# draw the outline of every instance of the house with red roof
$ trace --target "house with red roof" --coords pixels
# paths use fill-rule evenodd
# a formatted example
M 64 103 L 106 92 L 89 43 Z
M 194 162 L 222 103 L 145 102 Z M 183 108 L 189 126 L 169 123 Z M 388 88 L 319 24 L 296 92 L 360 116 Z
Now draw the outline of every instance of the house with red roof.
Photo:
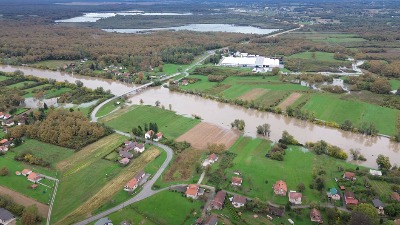
M 128 158 L 123 158 L 118 162 L 122 165 L 127 165 L 130 161 L 130 159 Z
M 211 164 L 218 161 L 218 156 L 214 153 L 210 155 L 208 159 L 209 160 L 209 164 L 210 162 Z
M 276 182 L 273 187 L 274 191 L 275 194 L 278 195 L 282 196 L 286 196 L 287 192 L 287 187 L 286 183 L 282 180 L 280 180 Z
M 197 199 L 199 190 L 199 185 L 197 184 L 191 184 L 187 186 L 187 189 L 185 193 L 186 197 L 191 197 L 189 198 Z
M 301 193 L 294 191 L 290 191 L 289 194 L 289 202 L 293 204 L 298 205 L 302 204 L 302 193 Z
M 135 178 L 131 179 L 124 187 L 124 190 L 130 192 L 134 191 L 138 186 L 138 180 Z
M 2 112 L 0 112 L 0 119 L 3 119 L 4 117 L 4 113 Z
M 212 203 L 213 210 L 214 209 L 221 210 L 224 204 L 225 199 L 226 195 L 226 192 L 221 190 L 220 192 L 219 190 L 215 197 Z
M 162 132 L 158 132 L 156 135 L 156 138 L 153 139 L 153 141 L 158 141 L 162 139 L 163 137 L 163 133 Z
M 231 201 L 233 206 L 236 208 L 238 208 L 242 207 L 246 204 L 247 200 L 246 197 L 238 195 L 234 195 Z
M 2 139 L 0 142 L 1 145 L 3 145 L 8 142 L 8 139 Z
M 352 181 L 356 180 L 356 176 L 355 173 L 351 172 L 345 172 L 343 175 L 343 177 L 344 179 Z
M 344 196 L 344 198 L 346 206 L 353 205 L 358 205 L 358 201 L 355 197 L 354 193 L 350 191 L 345 191 Z
M 32 182 L 35 183 L 39 182 L 42 178 L 43 180 L 43 177 L 41 175 L 34 172 L 32 172 L 28 175 L 27 179 Z
M 142 144 L 137 144 L 134 148 L 135 151 L 141 153 L 145 150 L 145 146 L 142 142 Z
M 242 178 L 236 177 L 232 177 L 231 181 L 231 185 L 234 186 L 241 186 L 242 184 L 242 180 L 243 182 Z
M 152 130 L 150 130 L 146 132 L 145 137 L 147 139 L 152 139 L 150 138 L 154 135 L 154 131 Z
M 21 173 L 23 176 L 27 176 L 31 173 L 33 172 L 29 169 L 24 169 L 24 171 L 23 169 Z

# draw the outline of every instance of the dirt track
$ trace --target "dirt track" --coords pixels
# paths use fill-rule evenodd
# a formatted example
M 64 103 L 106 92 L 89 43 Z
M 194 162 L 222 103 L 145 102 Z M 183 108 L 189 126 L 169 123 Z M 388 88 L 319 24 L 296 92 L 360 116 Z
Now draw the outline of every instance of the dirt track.
M 11 197 L 16 203 L 24 206 L 28 206 L 36 204 L 38 208 L 38 214 L 46 218 L 49 208 L 50 207 L 33 199 L 25 196 L 19 193 L 9 189 L 2 186 L 0 186 L 0 194 L 3 195 L 7 195 Z
M 178 138 L 177 141 L 186 141 L 191 143 L 192 147 L 198 149 L 206 149 L 208 144 L 224 144 L 228 148 L 233 145 L 239 136 L 237 133 L 231 130 L 222 128 L 218 126 L 207 123 L 200 123 L 190 130 Z
M 286 109 L 287 107 L 291 105 L 298 99 L 303 95 L 300 93 L 293 93 L 281 103 L 277 106 L 282 109 Z
M 239 97 L 239 99 L 244 100 L 251 101 L 249 100 L 254 100 L 268 92 L 270 90 L 259 88 L 254 88 L 256 89 L 252 89 L 252 90 L 247 92 Z

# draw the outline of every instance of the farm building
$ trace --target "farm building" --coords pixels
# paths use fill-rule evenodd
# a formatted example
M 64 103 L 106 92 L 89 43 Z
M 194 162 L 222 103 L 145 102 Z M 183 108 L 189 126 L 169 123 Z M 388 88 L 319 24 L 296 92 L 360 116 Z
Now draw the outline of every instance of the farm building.
M 237 67 L 262 68 L 269 68 L 280 67 L 280 63 L 279 59 L 275 59 L 256 55 L 244 55 L 246 56 L 241 55 L 240 57 L 229 56 L 227 57 L 223 57 L 219 64 L 220 66 Z

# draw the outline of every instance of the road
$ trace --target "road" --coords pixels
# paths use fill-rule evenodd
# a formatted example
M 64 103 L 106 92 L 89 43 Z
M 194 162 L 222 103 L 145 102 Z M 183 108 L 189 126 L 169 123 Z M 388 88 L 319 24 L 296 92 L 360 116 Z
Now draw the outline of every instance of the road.
M 296 28 L 289 30 L 284 31 L 270 35 L 267 36 L 269 37 L 274 37 L 287 33 L 295 31 L 300 29 L 304 27 L 303 23 L 302 25 L 301 23 L 298 28 Z

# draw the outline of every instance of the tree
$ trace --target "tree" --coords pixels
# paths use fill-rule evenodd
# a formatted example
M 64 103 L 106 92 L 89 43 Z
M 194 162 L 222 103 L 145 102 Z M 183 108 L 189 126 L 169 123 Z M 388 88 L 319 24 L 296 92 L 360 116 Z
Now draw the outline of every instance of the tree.
M 80 88 L 84 86 L 82 85 L 84 85 L 82 81 L 78 80 L 76 80 L 75 83 L 77 86 L 78 87 Z
M 0 176 L 7 176 L 9 173 L 8 168 L 4 166 L 4 167 L 1 168 L 0 172 Z
M 271 130 L 270 128 L 270 125 L 266 123 L 258 126 L 257 127 L 257 134 L 259 134 L 263 136 L 268 136 L 269 138 Z
M 278 67 L 274 67 L 272 70 L 272 74 L 275 76 L 279 75 L 280 69 Z
M 143 99 L 140 99 L 140 103 L 142 106 L 144 102 Z
M 352 130 L 353 126 L 353 123 L 349 120 L 345 120 L 340 126 L 341 129 L 347 131 L 348 131 Z
M 158 99 L 155 103 L 156 106 L 158 107 L 160 105 L 160 101 Z
M 47 110 L 48 108 L 48 106 L 45 102 L 43 106 L 44 110 Z
M 299 192 L 303 192 L 305 190 L 305 186 L 304 183 L 301 183 L 297 185 L 297 191 Z
M 172 111 L 172 104 L 169 104 L 169 110 Z
M 351 225 L 361 225 L 359 224 L 368 225 L 378 225 L 379 223 L 379 216 L 377 211 L 373 205 L 365 203 L 361 203 L 355 207 L 351 215 L 350 224 Z
M 386 94 L 390 93 L 391 89 L 391 86 L 387 79 L 382 78 L 378 78 L 371 84 L 370 89 L 372 92 L 380 94 Z
M 235 119 L 234 122 L 231 123 L 231 127 L 233 128 L 237 128 L 238 130 L 243 131 L 245 127 L 245 123 L 244 120 Z
M 282 143 L 289 145 L 300 145 L 300 143 L 291 135 L 286 131 L 283 131 L 281 139 L 279 141 Z
M 30 225 L 35 224 L 37 219 L 38 214 L 38 209 L 36 205 L 32 205 L 30 206 L 25 208 L 21 217 L 21 221 L 22 225 Z
M 386 171 L 390 169 L 391 168 L 391 164 L 389 159 L 390 158 L 381 154 L 379 154 L 376 160 L 376 162 L 381 170 L 386 170 Z

